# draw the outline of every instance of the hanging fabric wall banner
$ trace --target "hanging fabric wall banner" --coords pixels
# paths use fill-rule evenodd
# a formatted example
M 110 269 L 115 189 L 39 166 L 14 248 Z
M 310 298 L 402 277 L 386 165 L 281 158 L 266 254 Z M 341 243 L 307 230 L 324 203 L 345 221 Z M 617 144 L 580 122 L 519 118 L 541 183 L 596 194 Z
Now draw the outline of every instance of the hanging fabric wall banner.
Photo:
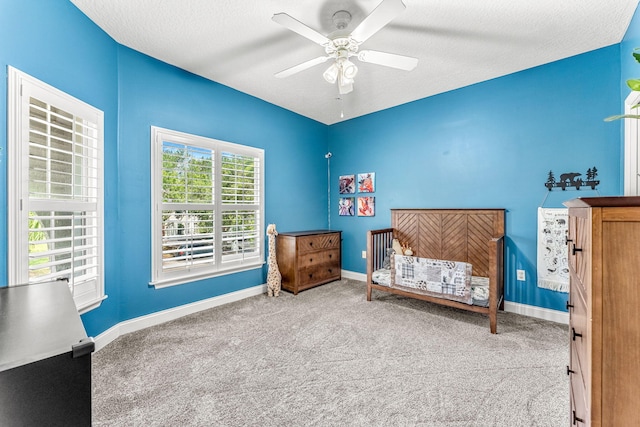
M 538 207 L 537 264 L 538 287 L 560 292 L 569 293 L 569 287 L 568 252 L 566 242 L 566 235 L 568 228 L 568 209 L 564 208 L 546 208 Z

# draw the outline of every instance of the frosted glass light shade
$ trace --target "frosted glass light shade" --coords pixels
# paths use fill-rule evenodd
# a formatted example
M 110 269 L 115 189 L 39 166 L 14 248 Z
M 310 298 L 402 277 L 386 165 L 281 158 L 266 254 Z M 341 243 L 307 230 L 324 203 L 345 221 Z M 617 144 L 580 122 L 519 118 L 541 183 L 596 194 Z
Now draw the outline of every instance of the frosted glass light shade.
M 348 79 L 353 79 L 356 75 L 358 71 L 358 69 L 356 65 L 350 61 L 349 60 L 345 60 L 342 64 L 343 76 Z
M 340 71 L 338 67 L 334 62 L 323 74 L 323 77 L 328 83 L 332 84 L 336 82 Z

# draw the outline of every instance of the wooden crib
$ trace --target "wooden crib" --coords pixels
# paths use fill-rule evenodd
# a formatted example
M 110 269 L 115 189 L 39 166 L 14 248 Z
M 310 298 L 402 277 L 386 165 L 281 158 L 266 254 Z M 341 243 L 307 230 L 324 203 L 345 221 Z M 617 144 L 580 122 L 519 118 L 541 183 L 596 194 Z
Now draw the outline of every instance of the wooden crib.
M 430 302 L 488 315 L 491 333 L 497 333 L 497 311 L 504 308 L 503 294 L 504 290 L 504 253 L 505 209 L 391 209 L 392 227 L 378 230 L 370 230 L 367 234 L 367 300 L 371 302 L 372 290 L 376 290 L 424 300 Z M 383 270 L 383 266 L 394 237 L 402 242 L 406 241 L 411 247 L 415 257 L 471 263 L 474 277 L 488 278 L 488 306 L 483 306 L 455 301 L 425 294 L 409 288 L 395 285 L 392 277 L 390 284 L 375 283 L 375 273 Z

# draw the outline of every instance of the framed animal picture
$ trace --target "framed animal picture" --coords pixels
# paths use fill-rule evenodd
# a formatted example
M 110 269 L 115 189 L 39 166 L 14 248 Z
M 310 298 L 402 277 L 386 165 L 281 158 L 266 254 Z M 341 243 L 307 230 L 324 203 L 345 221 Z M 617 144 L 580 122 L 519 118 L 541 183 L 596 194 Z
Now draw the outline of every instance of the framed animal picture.
M 339 198 L 339 216 L 355 216 L 355 199 L 352 197 Z
M 339 177 L 339 194 L 350 194 L 355 193 L 355 175 L 344 175 Z
M 375 173 L 372 172 L 368 173 L 364 173 L 358 174 L 358 191 L 362 193 L 371 193 L 375 191 Z
M 375 215 L 375 197 L 357 197 L 358 211 L 358 216 L 363 216 L 370 217 Z

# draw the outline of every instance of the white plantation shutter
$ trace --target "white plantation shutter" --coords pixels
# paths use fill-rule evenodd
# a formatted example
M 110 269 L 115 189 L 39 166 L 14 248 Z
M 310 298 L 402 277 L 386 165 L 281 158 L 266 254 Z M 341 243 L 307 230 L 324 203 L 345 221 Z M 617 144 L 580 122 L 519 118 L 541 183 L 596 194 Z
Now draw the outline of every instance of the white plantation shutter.
M 263 176 L 263 150 L 160 128 L 152 127 L 151 133 L 152 155 L 152 253 L 153 259 L 151 284 L 157 287 L 168 286 L 226 273 L 260 267 L 263 262 Z
M 253 257 L 259 254 L 261 233 L 258 226 L 261 222 L 260 214 L 261 198 L 261 163 L 259 157 L 237 154 L 230 152 L 222 152 L 221 188 L 222 232 L 222 262 L 229 262 L 246 257 Z
M 180 274 L 193 268 L 215 265 L 214 250 L 215 244 L 213 199 L 214 201 L 214 150 L 192 146 L 182 143 L 168 141 L 161 138 L 162 187 L 161 211 L 162 215 L 162 268 L 164 272 L 176 271 Z
M 102 248 L 103 236 L 103 172 L 102 157 L 103 135 L 103 112 L 92 107 L 10 67 L 10 146 L 12 153 L 9 177 L 14 184 L 10 186 L 14 191 L 9 197 L 15 201 L 16 210 L 11 210 L 9 217 L 11 226 L 10 247 L 10 271 L 11 283 L 36 283 L 62 279 L 67 279 L 77 307 L 82 312 L 97 306 L 104 297 Z

